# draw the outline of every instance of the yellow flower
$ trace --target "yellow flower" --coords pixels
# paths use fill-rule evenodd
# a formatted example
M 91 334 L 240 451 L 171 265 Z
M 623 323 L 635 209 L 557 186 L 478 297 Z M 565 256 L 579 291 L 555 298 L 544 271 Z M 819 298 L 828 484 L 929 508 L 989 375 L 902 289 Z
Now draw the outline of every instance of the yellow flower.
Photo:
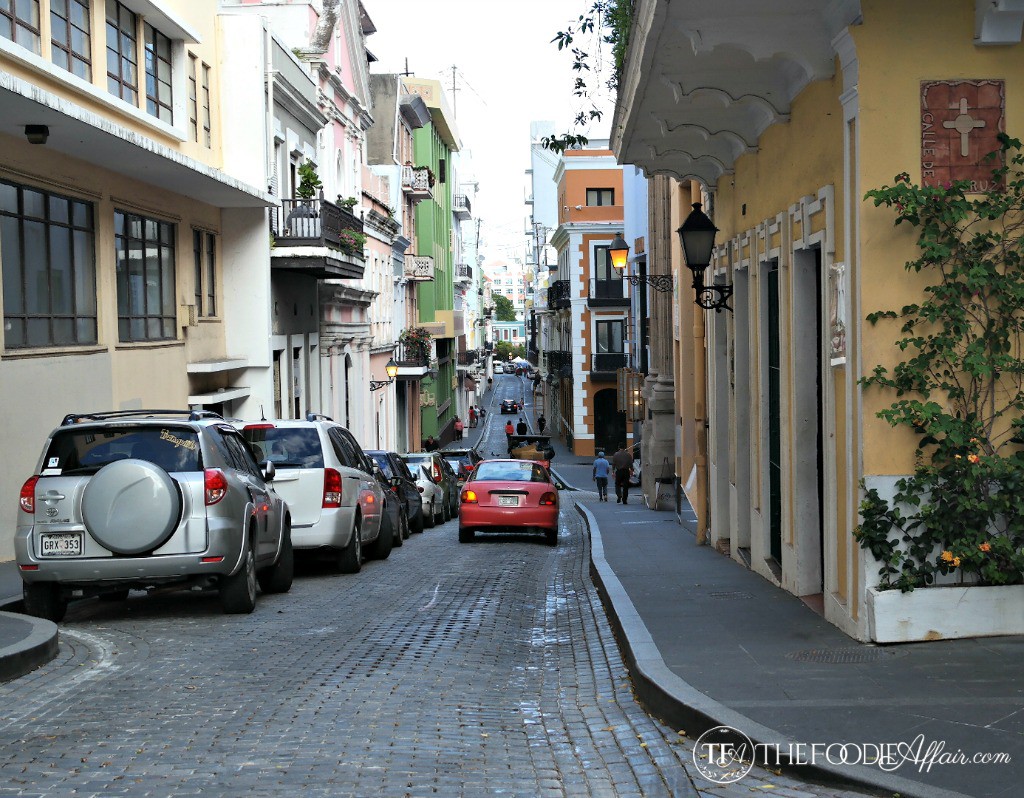
M 979 463 L 979 456 L 972 453 L 967 456 L 968 461 L 974 464 Z
M 962 459 L 961 456 L 962 455 L 957 454 L 953 456 L 955 457 L 954 458 L 958 460 Z
M 952 563 L 955 567 L 959 567 L 961 563 L 961 558 L 959 557 L 954 557 Z
M 945 550 L 940 554 L 940 559 L 946 562 L 950 562 L 953 561 L 954 557 L 951 551 Z
M 991 544 L 987 542 L 982 542 L 984 543 L 979 544 L 979 549 L 983 552 L 989 552 L 991 549 Z

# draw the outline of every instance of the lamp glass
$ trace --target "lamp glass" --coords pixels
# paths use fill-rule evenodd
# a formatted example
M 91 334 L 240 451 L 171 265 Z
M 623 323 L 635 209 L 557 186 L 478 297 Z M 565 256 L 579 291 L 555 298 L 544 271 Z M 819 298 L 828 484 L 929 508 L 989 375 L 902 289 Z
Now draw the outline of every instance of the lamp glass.
M 393 380 L 396 376 L 398 372 L 398 366 L 393 357 L 392 357 L 385 366 L 385 370 L 389 379 Z
M 623 272 L 627 264 L 629 249 L 628 245 L 621 234 L 617 234 L 611 243 L 609 252 L 613 267 L 619 272 Z
M 693 209 L 681 227 L 677 231 L 684 254 L 687 267 L 693 270 L 704 270 L 710 262 L 716 234 L 719 230 L 702 211 L 700 203 L 693 203 Z

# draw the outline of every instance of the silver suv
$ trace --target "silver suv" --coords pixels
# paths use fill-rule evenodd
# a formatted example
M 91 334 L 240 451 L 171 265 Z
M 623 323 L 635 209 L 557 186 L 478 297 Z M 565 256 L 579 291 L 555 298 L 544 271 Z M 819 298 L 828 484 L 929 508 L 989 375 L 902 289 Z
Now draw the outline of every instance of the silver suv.
M 22 486 L 14 551 L 23 582 L 25 608 L 29 614 L 59 622 L 64 616 L 69 597 L 127 598 L 130 589 L 149 589 L 170 584 L 219 588 L 223 611 L 246 614 L 255 608 L 257 584 L 268 594 L 291 589 L 293 561 L 288 508 L 271 486 L 275 470 L 272 465 L 260 466 L 242 436 L 218 415 L 204 411 L 141 410 L 69 415 L 49 436 L 35 472 Z
M 317 549 L 328 552 L 338 573 L 352 573 L 360 571 L 365 553 L 376 559 L 387 559 L 394 543 L 392 526 L 382 523 L 386 499 L 379 469 L 367 456 L 348 430 L 328 417 L 309 413 L 305 420 L 266 420 L 235 423 L 258 456 L 276 467 L 275 488 L 287 502 L 292 516 L 292 534 L 294 546 L 299 549 Z

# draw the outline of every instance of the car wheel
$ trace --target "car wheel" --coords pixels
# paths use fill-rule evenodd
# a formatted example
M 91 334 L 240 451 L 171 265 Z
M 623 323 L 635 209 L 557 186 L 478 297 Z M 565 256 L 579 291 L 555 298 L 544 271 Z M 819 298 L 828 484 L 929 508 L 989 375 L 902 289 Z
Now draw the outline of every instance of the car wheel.
M 435 507 L 432 501 L 429 507 L 429 512 L 426 512 L 424 516 L 423 523 L 425 528 L 433 528 L 436 523 Z
M 557 529 L 547 529 L 545 533 L 547 543 L 551 546 L 557 546 L 558 534 Z
M 259 572 L 258 579 L 261 590 L 266 593 L 285 593 L 289 591 L 293 581 L 294 571 L 294 552 L 291 539 L 290 521 L 286 520 L 283 531 L 281 549 L 276 563 L 272 566 Z
M 422 509 L 422 503 L 417 509 L 419 512 L 414 513 L 414 517 L 410 524 L 410 533 L 422 533 L 426 525 L 426 521 L 425 514 Z
M 335 563 L 336 570 L 340 573 L 356 573 L 360 571 L 362 563 L 361 522 L 361 517 L 357 515 L 354 522 L 350 540 L 345 548 L 337 551 Z
M 435 502 L 432 501 L 431 508 L 432 512 L 432 516 L 434 520 L 434 525 L 442 523 L 446 520 L 444 517 L 444 510 L 443 505 L 439 512 Z
M 403 509 L 401 514 L 402 528 L 402 536 L 403 540 L 407 540 L 411 535 L 411 528 L 407 511 Z
M 467 528 L 460 526 L 458 536 L 460 543 L 472 543 L 475 539 L 475 534 L 473 529 Z
M 246 543 L 246 547 L 242 567 L 234 574 L 221 577 L 220 592 L 222 608 L 225 613 L 232 614 L 249 614 L 255 609 L 257 588 L 256 559 L 254 550 L 255 530 L 251 528 Z
M 397 533 L 393 535 L 393 546 L 397 548 L 402 546 L 407 535 L 407 531 L 408 527 L 405 518 L 405 509 L 400 506 L 398 514 L 398 528 Z
M 120 589 L 113 591 L 105 592 L 98 595 L 98 600 L 106 602 L 121 602 L 127 600 L 130 590 L 128 589 Z
M 67 600 L 58 584 L 54 582 L 39 582 L 41 583 L 23 584 L 23 600 L 26 613 L 31 616 L 45 619 L 56 623 L 61 621 L 65 616 L 68 604 Z
M 368 551 L 369 557 L 379 560 L 387 559 L 392 550 L 394 542 L 394 529 L 390 526 L 385 527 L 382 519 L 380 531 L 377 538 L 371 545 Z
M 459 517 L 460 505 L 460 495 L 457 491 L 454 496 L 452 501 L 450 513 L 450 517 L 454 519 Z
M 451 518 L 449 503 L 446 497 L 442 501 L 442 523 L 448 522 Z

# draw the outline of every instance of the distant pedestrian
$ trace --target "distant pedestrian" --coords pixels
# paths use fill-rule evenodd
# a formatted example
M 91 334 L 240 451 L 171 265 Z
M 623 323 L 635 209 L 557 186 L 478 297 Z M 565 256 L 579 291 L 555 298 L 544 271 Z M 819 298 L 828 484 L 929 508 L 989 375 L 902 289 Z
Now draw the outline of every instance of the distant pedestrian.
M 613 456 L 611 464 L 615 474 L 615 484 L 617 499 L 617 503 L 627 504 L 633 459 L 632 455 L 623 442 Z
M 479 416 L 481 421 L 482 421 L 486 418 L 486 414 L 487 414 L 486 408 L 480 406 L 479 411 Z
M 477 418 L 478 418 L 475 406 L 471 406 L 468 413 L 469 419 L 469 425 L 471 429 L 477 427 Z
M 537 420 L 539 431 L 542 435 L 546 427 L 546 419 L 542 412 Z
M 439 449 L 439 445 L 432 435 L 429 435 L 424 444 L 424 451 L 430 452 L 435 451 Z
M 607 502 L 607 488 L 611 465 L 605 457 L 604 451 L 598 451 L 597 457 L 593 463 L 593 478 L 597 486 L 599 495 L 599 501 L 603 501 Z
M 528 426 L 524 418 L 520 417 L 519 421 L 516 426 L 516 433 L 519 435 L 526 435 L 528 432 Z
M 461 418 L 457 416 L 454 423 L 455 440 L 462 440 L 464 431 L 464 424 L 461 419 Z

